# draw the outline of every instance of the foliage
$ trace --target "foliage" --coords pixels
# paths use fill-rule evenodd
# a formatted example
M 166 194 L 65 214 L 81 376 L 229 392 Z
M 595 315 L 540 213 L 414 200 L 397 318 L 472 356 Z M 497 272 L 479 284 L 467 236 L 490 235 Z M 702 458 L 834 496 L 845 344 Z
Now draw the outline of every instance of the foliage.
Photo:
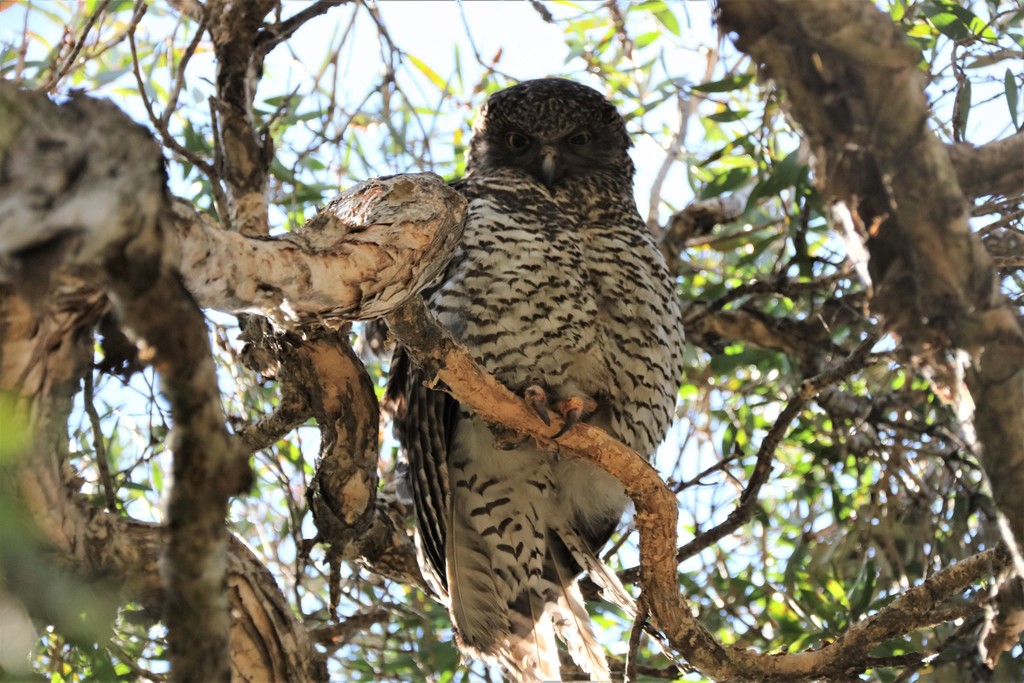
M 684 253 L 673 253 L 680 297 L 689 310 L 733 311 L 763 322 L 768 332 L 730 339 L 704 329 L 693 335 L 679 395 L 679 419 L 656 463 L 679 493 L 681 543 L 725 520 L 750 477 L 759 445 L 802 379 L 840 360 L 877 325 L 865 312 L 866 289 L 829 221 L 800 138 L 771 83 L 758 79 L 754 63 L 715 34 L 704 5 L 647 0 L 642 2 L 544 3 L 562 43 L 563 63 L 539 66 L 546 72 L 575 78 L 606 91 L 626 115 L 636 144 L 638 202 L 658 232 L 693 199 L 738 198 L 743 208 L 732 222 L 686 237 Z M 796 652 L 820 644 L 942 567 L 993 545 L 996 539 L 985 483 L 959 416 L 958 380 L 941 377 L 886 336 L 876 347 L 867 366 L 802 410 L 775 451 L 771 476 L 747 525 L 681 564 L 680 585 L 717 639 L 762 651 Z M 428 169 L 449 178 L 460 175 L 474 110 L 490 92 L 537 73 L 507 69 L 500 53 L 482 53 L 466 14 L 463 33 L 449 25 L 430 54 L 403 49 L 401 9 L 356 2 L 314 19 L 268 57 L 255 105 L 256 125 L 269 131 L 276 145 L 271 184 L 272 222 L 284 231 L 300 224 L 340 189 L 371 176 Z M 168 6 L 95 1 L 78 3 L 46 2 L 4 9 L 0 54 L 1 77 L 66 93 L 73 88 L 113 99 L 165 144 L 172 190 L 214 215 L 224 213 L 209 172 L 216 164 L 211 112 L 215 68 L 206 38 L 195 21 Z M 232 505 L 232 529 L 260 555 L 305 621 L 314 628 L 357 614 L 377 614 L 375 622 L 329 649 L 331 671 L 340 681 L 473 680 L 496 674 L 458 661 L 446 612 L 418 591 L 350 566 L 343 572 L 338 613 L 328 607 L 328 569 L 322 548 L 305 549 L 315 533 L 305 498 L 319 435 L 307 425 L 255 457 L 256 486 Z M 882 4 L 921 52 L 934 108 L 931 125 L 947 142 L 987 142 L 1021 128 L 1023 14 L 1012 2 L 892 1 Z M 126 381 L 97 371 L 94 387 L 80 395 L 70 428 L 76 467 L 100 505 L 109 491 L 124 515 L 159 521 L 167 468 L 162 447 L 169 421 L 147 371 Z M 133 623 L 131 609 L 121 608 L 111 641 L 101 627 L 88 644 L 46 629 L 33 661 L 34 670 L 54 681 L 156 679 L 165 671 L 159 628 Z M 913 652 L 935 654 L 933 662 L 870 668 L 868 681 L 1022 680 L 1024 669 L 1019 645 L 992 675 L 983 670 L 973 648 L 980 617 L 966 609 L 964 618 L 888 644 L 872 654 L 882 662 Z M 234 320 L 210 314 L 226 409 L 242 423 L 267 413 L 279 400 L 276 383 L 244 369 Z M 1021 230 L 1020 197 L 978 201 L 972 226 L 996 249 Z M 600 607 L 597 617 L 613 654 L 624 655 L 630 623 Z M 382 487 L 395 486 L 396 447 L 383 429 Z M 1019 263 L 1001 271 L 1005 293 L 1020 306 L 1023 282 Z M 636 565 L 636 547 L 625 533 L 610 560 L 622 570 Z M 656 649 L 644 646 L 643 669 L 653 681 L 668 663 Z M 366 352 L 366 363 L 380 390 L 388 363 Z M 522 25 L 548 30 L 543 13 L 535 12 Z

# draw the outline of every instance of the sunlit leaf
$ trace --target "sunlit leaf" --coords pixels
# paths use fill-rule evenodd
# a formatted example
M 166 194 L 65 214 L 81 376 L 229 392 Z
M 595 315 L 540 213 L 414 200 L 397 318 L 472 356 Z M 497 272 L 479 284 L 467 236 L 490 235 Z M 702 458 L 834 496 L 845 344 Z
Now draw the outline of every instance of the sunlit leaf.
M 977 36 L 993 42 L 997 40 L 995 33 L 985 22 L 968 9 L 957 3 L 936 1 L 923 5 L 923 13 L 940 32 L 955 40 L 961 40 Z
M 725 79 L 692 86 L 692 90 L 710 93 L 725 92 L 742 89 L 751 83 L 755 77 L 751 74 L 733 76 Z
M 410 54 L 405 54 L 406 58 L 436 87 L 442 91 L 446 91 L 446 82 L 431 68 L 422 60 Z
M 733 168 L 724 173 L 718 175 L 705 186 L 701 193 L 701 199 L 708 199 L 736 189 L 743 185 L 751 175 L 751 170 L 748 168 Z

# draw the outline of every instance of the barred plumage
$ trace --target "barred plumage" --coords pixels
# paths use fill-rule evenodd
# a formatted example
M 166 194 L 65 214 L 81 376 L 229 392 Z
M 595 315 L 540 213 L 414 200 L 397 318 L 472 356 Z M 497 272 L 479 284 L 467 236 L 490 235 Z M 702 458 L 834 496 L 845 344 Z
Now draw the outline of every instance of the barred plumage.
M 592 89 L 560 78 L 524 82 L 492 96 L 480 114 L 469 151 L 466 177 L 456 185 L 469 201 L 468 219 L 462 245 L 428 303 L 441 322 L 468 347 L 478 361 L 515 392 L 539 386 L 554 404 L 580 398 L 597 407 L 587 418 L 644 455 L 652 454 L 671 422 L 682 358 L 682 332 L 674 289 L 660 253 L 637 212 L 632 195 L 633 168 L 624 122 L 612 105 Z M 593 553 L 607 540 L 629 503 L 619 482 L 587 462 L 557 459 L 526 444 L 510 451 L 497 448 L 488 425 L 446 395 L 423 387 L 423 379 L 400 351 L 393 366 L 389 394 L 397 405 L 396 430 L 407 456 L 417 519 L 417 539 L 424 572 L 449 608 L 462 651 L 501 663 L 517 681 L 559 680 L 556 634 L 577 663 L 595 680 L 609 680 L 606 658 L 596 642 L 575 578 L 582 569 L 602 573 Z

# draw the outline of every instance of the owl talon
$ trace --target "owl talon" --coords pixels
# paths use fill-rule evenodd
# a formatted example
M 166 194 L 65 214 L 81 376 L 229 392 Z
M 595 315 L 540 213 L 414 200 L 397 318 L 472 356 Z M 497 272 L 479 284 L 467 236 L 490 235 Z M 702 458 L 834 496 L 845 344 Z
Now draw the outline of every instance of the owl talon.
M 536 413 L 544 423 L 545 425 L 550 426 L 551 422 L 547 407 L 548 400 L 547 395 L 544 389 L 538 385 L 534 384 L 527 387 L 523 392 L 523 397 L 526 402 Z
M 558 439 L 570 430 L 573 426 L 579 422 L 582 415 L 582 411 L 573 411 L 564 415 L 564 425 L 553 435 L 552 439 Z
M 564 422 L 563 426 L 559 430 L 552 438 L 555 439 L 559 438 L 566 433 L 581 420 L 583 416 L 593 412 L 597 406 L 596 402 L 590 397 L 570 396 L 560 407 Z

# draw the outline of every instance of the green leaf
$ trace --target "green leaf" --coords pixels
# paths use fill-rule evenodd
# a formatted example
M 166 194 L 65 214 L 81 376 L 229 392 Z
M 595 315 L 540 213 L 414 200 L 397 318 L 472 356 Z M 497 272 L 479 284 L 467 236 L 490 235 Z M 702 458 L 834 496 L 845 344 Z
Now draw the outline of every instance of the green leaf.
M 992 29 L 981 19 L 967 9 L 953 2 L 937 2 L 925 6 L 923 10 L 924 14 L 937 29 L 945 35 L 955 40 L 962 40 L 974 37 L 979 37 L 992 42 L 996 41 L 997 37 Z
M 953 125 L 960 131 L 962 139 L 967 123 L 971 106 L 971 82 L 966 79 L 957 94 L 956 103 L 956 116 Z
M 1016 80 L 1009 68 L 1005 71 L 1004 79 L 1005 95 L 1011 118 L 1015 129 L 1020 129 L 1020 124 L 1018 120 L 1018 90 Z
M 664 9 L 653 12 L 654 15 L 661 24 L 672 34 L 678 36 L 681 34 L 680 26 L 676 17 L 672 11 L 667 6 Z
M 777 195 L 787 188 L 797 185 L 806 171 L 806 166 L 800 162 L 797 152 L 794 151 L 774 166 L 770 175 L 756 185 L 748 200 L 746 209 L 748 210 L 755 205 L 759 198 Z
M 725 106 L 722 110 L 708 116 L 707 118 L 713 121 L 720 122 L 732 122 L 744 119 L 744 118 L 750 114 L 750 110 L 745 109 L 737 110 L 733 110 Z
M 734 76 L 724 79 L 694 86 L 690 89 L 697 91 L 710 93 L 717 92 L 726 92 L 741 89 L 751 83 L 754 77 L 752 74 Z
M 638 49 L 641 49 L 653 43 L 661 37 L 661 33 L 657 31 L 652 31 L 641 34 L 635 38 L 635 44 Z
M 890 15 L 894 21 L 898 21 L 902 20 L 906 13 L 906 6 L 903 0 L 894 0 L 890 6 Z
M 95 79 L 96 84 L 100 86 L 106 85 L 131 72 L 131 65 L 119 68 L 99 72 Z
M 440 90 L 444 92 L 447 86 L 446 82 L 432 69 L 424 62 L 418 58 L 410 54 L 405 55 L 413 65 L 432 83 Z
M 751 173 L 749 168 L 733 168 L 726 172 L 718 175 L 707 184 L 703 189 L 701 193 L 701 199 L 709 199 L 738 188 L 749 178 Z

